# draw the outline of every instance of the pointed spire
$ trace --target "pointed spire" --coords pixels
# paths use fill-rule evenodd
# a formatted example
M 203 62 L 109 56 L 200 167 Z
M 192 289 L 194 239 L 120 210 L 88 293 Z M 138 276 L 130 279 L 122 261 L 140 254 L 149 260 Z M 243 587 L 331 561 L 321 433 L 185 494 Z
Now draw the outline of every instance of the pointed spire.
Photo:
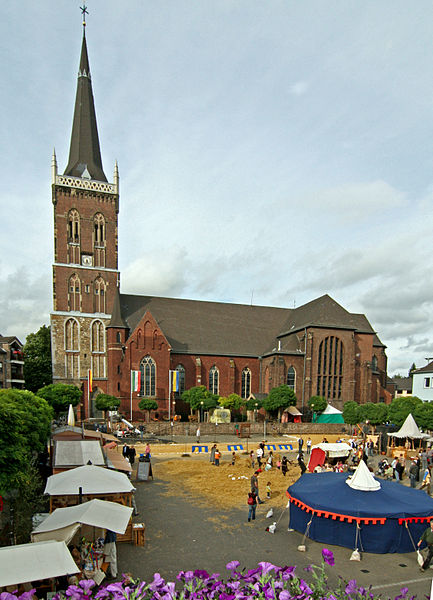
M 77 89 L 70 146 L 69 161 L 64 174 L 76 177 L 82 177 L 106 182 L 107 180 L 103 170 L 99 142 L 91 79 L 84 26 L 78 78 Z
M 116 159 L 115 163 L 113 179 L 113 181 L 115 188 L 115 193 L 119 194 L 119 177 L 118 164 Z
M 53 152 L 51 164 L 52 178 L 52 183 L 55 184 L 58 170 L 57 172 L 57 162 L 55 149 L 54 147 Z
M 122 328 L 129 329 L 125 322 L 121 314 L 120 294 L 118 286 L 115 293 L 110 323 L 107 326 L 107 328 Z

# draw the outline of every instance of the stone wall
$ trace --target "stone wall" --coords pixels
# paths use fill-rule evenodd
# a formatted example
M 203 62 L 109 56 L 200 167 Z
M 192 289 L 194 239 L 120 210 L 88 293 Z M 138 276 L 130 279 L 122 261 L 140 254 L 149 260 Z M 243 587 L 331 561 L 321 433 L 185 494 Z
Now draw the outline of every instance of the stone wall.
M 283 434 L 292 435 L 309 435 L 346 434 L 350 432 L 350 425 L 342 424 L 301 423 L 297 424 L 293 423 L 280 423 L 268 422 L 266 425 L 266 437 L 278 436 Z M 174 435 L 175 436 L 196 436 L 197 423 L 191 423 L 177 422 L 172 426 L 167 422 L 155 422 L 153 423 L 145 423 L 145 433 L 160 436 Z M 200 423 L 200 432 L 201 436 L 228 435 L 236 435 L 235 427 L 241 425 L 237 423 L 221 424 L 217 426 L 211 423 Z M 264 431 L 264 423 L 251 423 L 250 431 L 251 435 L 263 435 Z

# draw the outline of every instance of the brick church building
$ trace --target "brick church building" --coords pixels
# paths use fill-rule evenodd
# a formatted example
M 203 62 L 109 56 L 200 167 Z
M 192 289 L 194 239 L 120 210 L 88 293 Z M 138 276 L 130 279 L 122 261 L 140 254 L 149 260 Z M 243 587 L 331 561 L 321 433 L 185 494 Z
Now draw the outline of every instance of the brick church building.
M 386 401 L 387 358 L 384 347 L 364 314 L 352 314 L 327 295 L 293 309 L 124 294 L 120 292 L 120 275 L 118 266 L 119 173 L 115 164 L 112 183 L 108 182 L 102 165 L 85 32 L 83 36 L 68 164 L 63 174 L 59 175 L 55 153 L 52 159 L 52 200 L 54 208 L 53 306 L 51 325 L 54 382 L 73 383 L 82 387 L 84 393 L 82 417 L 97 416 L 93 400 L 102 390 L 121 399 L 121 412 L 138 420 L 144 417 L 137 405 L 142 397 L 155 398 L 158 403 L 161 417 L 169 414 L 169 370 L 178 370 L 180 378 L 180 392 L 170 399 L 170 412 L 186 413 L 187 409 L 180 399 L 180 393 L 193 386 L 202 385 L 223 397 L 235 392 L 245 398 L 268 393 L 270 389 L 285 383 L 294 388 L 301 411 L 312 395 L 323 395 L 337 408 L 350 399 L 359 403 Z M 131 393 L 131 370 L 141 371 L 141 385 L 139 391 Z M 90 369 L 94 383 L 89 393 L 87 382 Z

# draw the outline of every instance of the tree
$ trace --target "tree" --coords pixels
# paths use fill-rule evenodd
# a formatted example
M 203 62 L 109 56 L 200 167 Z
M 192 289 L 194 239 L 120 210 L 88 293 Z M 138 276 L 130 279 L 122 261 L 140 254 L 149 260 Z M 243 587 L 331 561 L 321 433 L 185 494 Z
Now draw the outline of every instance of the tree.
M 356 402 L 352 401 L 346 401 L 343 406 L 343 416 L 344 422 L 351 425 L 357 425 L 360 421 L 359 406 Z
M 263 406 L 267 411 L 272 412 L 278 411 L 278 419 L 280 419 L 282 410 L 290 406 L 296 406 L 297 399 L 293 389 L 285 384 L 278 387 L 272 388 L 268 396 L 263 401 Z
M 358 414 L 359 422 L 368 422 L 375 426 L 376 425 L 382 424 L 388 420 L 388 406 L 383 403 L 374 403 L 370 402 L 358 406 Z M 344 412 L 343 417 L 344 419 Z
M 152 410 L 157 410 L 158 408 L 158 403 L 152 398 L 142 398 L 139 403 L 138 405 L 140 409 L 144 411 L 148 411 L 148 422 L 150 422 L 150 414 Z
M 416 408 L 422 404 L 422 400 L 417 397 L 413 396 L 406 396 L 404 397 L 400 397 L 394 398 L 389 406 L 389 421 L 393 424 L 397 426 L 401 426 L 410 412 L 415 417 Z
M 226 397 L 219 397 L 219 405 L 225 408 L 232 410 L 240 410 L 244 406 L 246 401 L 237 394 L 233 393 Z
M 424 429 L 433 430 L 433 402 L 424 402 L 421 404 L 416 406 L 415 411 L 414 418 L 418 426 Z
M 37 455 L 45 451 L 50 434 L 53 411 L 46 401 L 27 390 L 8 389 L 0 391 L 0 494 L 4 499 L 7 506 L 6 515 L 12 507 L 14 511 L 14 521 L 13 532 L 18 543 L 27 542 L 32 526 L 31 518 L 35 511 L 42 511 L 44 504 L 42 496 L 43 490 L 42 481 L 37 469 Z
M 74 407 L 79 403 L 82 397 L 82 392 L 77 386 L 68 384 L 50 384 L 38 390 L 37 394 L 42 398 L 44 398 L 54 410 L 56 414 L 67 411 L 69 404 L 70 404 Z
M 417 368 L 415 364 L 416 363 L 412 363 L 412 364 L 409 370 L 408 375 L 410 378 L 413 374 L 413 373 Z
M 50 334 L 50 327 L 44 325 L 35 333 L 28 334 L 24 348 L 24 365 L 23 370 L 26 389 L 35 392 L 44 386 L 52 383 L 51 339 Z
M 105 393 L 101 393 L 96 396 L 95 401 L 95 406 L 97 410 L 103 411 L 105 415 L 105 420 L 107 417 L 107 412 L 113 410 L 117 410 L 120 405 L 120 400 L 114 396 Z
M 326 408 L 328 403 L 326 399 L 322 396 L 313 396 L 308 400 L 308 404 L 313 413 L 323 412 Z
M 209 410 L 218 406 L 219 398 L 217 395 L 213 394 L 202 385 L 190 388 L 182 393 L 182 400 L 189 404 L 191 411 L 197 411 L 201 409 L 205 410 Z
M 251 398 L 245 402 L 245 406 L 246 410 L 250 411 L 259 410 L 263 405 L 263 401 L 258 399 Z

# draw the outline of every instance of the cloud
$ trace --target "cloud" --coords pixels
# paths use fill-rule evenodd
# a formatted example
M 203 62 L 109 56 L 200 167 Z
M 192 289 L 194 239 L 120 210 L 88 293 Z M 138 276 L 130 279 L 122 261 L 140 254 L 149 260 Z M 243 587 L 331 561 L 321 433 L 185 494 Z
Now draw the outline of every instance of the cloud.
M 309 83 L 306 81 L 298 81 L 290 86 L 290 93 L 296 96 L 300 96 L 306 93 L 309 88 Z
M 0 289 L 7 290 L 7 294 L 2 294 L 0 301 L 0 320 L 1 328 L 0 333 L 5 336 L 17 336 L 23 344 L 28 333 L 37 331 L 41 326 L 50 322 L 49 312 L 51 307 L 51 282 L 48 276 L 31 276 L 26 268 L 19 268 L 11 274 L 0 276 Z

